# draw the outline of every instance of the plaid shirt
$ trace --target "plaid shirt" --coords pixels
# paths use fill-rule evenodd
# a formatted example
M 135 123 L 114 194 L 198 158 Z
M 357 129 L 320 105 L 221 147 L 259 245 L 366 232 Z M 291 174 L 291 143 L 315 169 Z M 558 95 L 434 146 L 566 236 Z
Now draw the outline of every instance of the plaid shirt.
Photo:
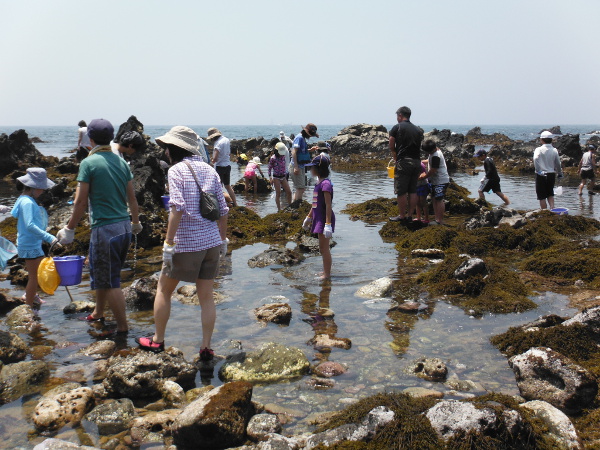
M 203 251 L 221 245 L 222 241 L 217 223 L 203 218 L 200 212 L 200 191 L 189 168 L 185 162 L 181 162 L 176 164 L 169 169 L 168 176 L 170 199 L 169 205 L 184 213 L 174 239 L 176 246 L 176 253 Z M 229 210 L 224 197 L 219 176 L 214 169 L 197 156 L 191 156 L 184 159 L 190 163 L 195 172 L 203 191 L 216 194 L 219 204 L 221 216 L 228 214 Z

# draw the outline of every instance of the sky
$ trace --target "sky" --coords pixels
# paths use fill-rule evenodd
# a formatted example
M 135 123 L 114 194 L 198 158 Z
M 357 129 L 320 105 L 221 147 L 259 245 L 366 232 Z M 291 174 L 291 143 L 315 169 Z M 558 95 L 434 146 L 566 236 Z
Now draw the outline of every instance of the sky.
M 68 125 L 102 116 L 118 124 L 132 114 L 148 125 L 202 124 L 232 125 L 394 123 L 396 108 L 407 104 L 412 110 L 415 124 L 600 124 L 600 52 L 598 35 L 599 0 L 410 0 L 216 0 L 104 0 L 97 2 L 74 0 L 0 0 L 0 125 Z

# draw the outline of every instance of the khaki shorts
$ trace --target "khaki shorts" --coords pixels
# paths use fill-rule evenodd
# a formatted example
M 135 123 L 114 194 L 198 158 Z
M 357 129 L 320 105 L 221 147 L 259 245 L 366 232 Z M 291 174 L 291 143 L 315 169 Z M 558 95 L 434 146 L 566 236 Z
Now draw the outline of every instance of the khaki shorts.
M 290 164 L 289 169 L 290 179 L 294 185 L 295 189 L 306 189 L 306 168 L 301 166 L 300 173 L 296 175 L 294 172 L 294 166 Z
M 220 252 L 221 246 L 217 246 L 203 251 L 195 252 L 191 252 L 175 253 L 173 260 L 173 265 L 172 270 L 163 264 L 162 273 L 166 276 L 170 278 L 185 282 L 194 283 L 199 279 L 204 280 L 209 280 L 213 279 L 217 276 L 219 268 Z

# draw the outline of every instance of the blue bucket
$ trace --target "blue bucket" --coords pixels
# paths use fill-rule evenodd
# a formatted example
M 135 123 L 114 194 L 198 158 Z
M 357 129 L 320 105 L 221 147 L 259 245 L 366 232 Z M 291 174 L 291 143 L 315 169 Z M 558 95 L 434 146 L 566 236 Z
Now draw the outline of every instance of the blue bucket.
M 170 196 L 166 195 L 165 196 L 161 196 L 161 197 L 163 204 L 164 207 L 168 212 L 170 208 L 169 207 Z
M 569 213 L 569 209 L 565 208 L 555 208 L 550 211 L 552 212 L 559 215 L 568 215 Z
M 83 265 L 85 257 L 81 256 L 66 256 L 64 257 L 54 257 L 53 259 L 55 263 L 56 269 L 61 279 L 60 286 L 69 286 L 81 284 Z

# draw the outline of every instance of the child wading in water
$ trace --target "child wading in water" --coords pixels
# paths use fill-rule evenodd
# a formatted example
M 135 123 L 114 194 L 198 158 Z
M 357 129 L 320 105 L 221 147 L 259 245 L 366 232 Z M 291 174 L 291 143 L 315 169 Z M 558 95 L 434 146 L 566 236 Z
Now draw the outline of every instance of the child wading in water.
M 262 171 L 259 166 L 262 164 L 259 157 L 254 157 L 247 165 L 244 174 L 245 192 L 248 192 L 249 188 L 250 181 L 252 181 L 254 189 L 254 194 L 257 194 L 257 176 L 256 171 L 258 171 L 264 179 Z
M 313 196 L 312 207 L 310 212 L 303 222 L 303 229 L 314 234 L 318 234 L 319 243 L 319 247 L 323 260 L 323 273 L 320 279 L 325 280 L 331 278 L 332 259 L 329 242 L 332 237 L 335 227 L 335 216 L 332 210 L 333 189 L 333 185 L 329 178 L 330 172 L 330 160 L 326 156 L 320 155 L 313 159 L 311 163 L 305 166 L 311 167 L 313 177 L 318 177 L 319 181 L 315 186 Z
M 37 204 L 37 199 L 44 191 L 53 187 L 56 184 L 48 179 L 44 168 L 30 168 L 24 176 L 18 178 L 18 188 L 22 187 L 23 192 L 16 202 L 11 213 L 13 217 L 17 218 L 17 227 L 18 235 L 17 239 L 18 257 L 25 259 L 25 267 L 28 274 L 28 281 L 25 294 L 23 299 L 29 306 L 40 305 L 42 301 L 37 294 L 38 288 L 37 273 L 41 260 L 45 256 L 42 247 L 43 240 L 53 246 L 60 246 L 57 239 L 46 231 L 48 224 L 48 216 L 46 210 Z
M 578 194 L 582 195 L 587 180 L 588 192 L 589 195 L 595 195 L 594 190 L 595 173 L 594 172 L 596 160 L 595 159 L 595 150 L 598 148 L 593 144 L 589 144 L 585 147 L 587 148 L 587 152 L 583 154 L 582 158 L 579 164 L 578 171 L 580 175 L 581 179 L 581 183 L 578 189 Z
M 505 205 L 509 205 L 510 202 L 507 196 L 501 192 L 500 179 L 495 164 L 491 158 L 487 156 L 487 152 L 485 149 L 481 149 L 476 152 L 475 157 L 479 158 L 479 160 L 483 162 L 485 173 L 485 177 L 481 180 L 481 184 L 478 191 L 480 199 L 485 199 L 484 193 L 488 193 L 490 190 L 503 200 Z
M 269 160 L 268 171 L 270 181 L 274 188 L 275 192 L 275 198 L 278 211 L 282 210 L 281 209 L 280 199 L 281 195 L 281 187 L 285 191 L 288 204 L 292 203 L 292 193 L 286 177 L 287 175 L 286 154 L 288 151 L 284 143 L 280 142 L 276 144 L 274 153 Z

